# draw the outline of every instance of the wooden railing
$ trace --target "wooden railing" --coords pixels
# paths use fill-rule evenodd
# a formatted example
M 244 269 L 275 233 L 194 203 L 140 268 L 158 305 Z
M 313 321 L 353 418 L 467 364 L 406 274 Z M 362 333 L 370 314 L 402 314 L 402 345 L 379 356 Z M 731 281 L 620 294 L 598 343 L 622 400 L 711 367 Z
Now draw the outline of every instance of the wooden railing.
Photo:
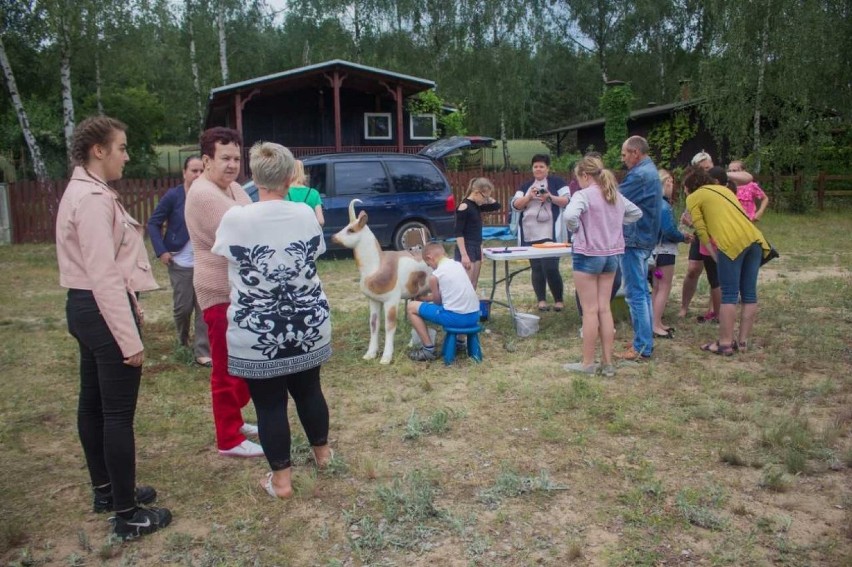
M 61 179 L 39 183 L 35 181 L 20 181 L 9 183 L 8 187 L 12 226 L 12 243 L 52 242 L 55 238 L 56 209 L 68 180 Z M 503 206 L 501 212 L 484 214 L 484 222 L 489 225 L 504 225 L 508 223 L 508 205 L 515 191 L 531 175 L 526 172 L 501 171 L 495 172 L 466 171 L 446 173 L 458 205 L 464 197 L 471 179 L 484 175 L 495 185 L 495 197 Z M 181 182 L 179 178 L 168 177 L 156 179 L 123 179 L 111 184 L 121 195 L 123 204 L 133 217 L 145 224 L 152 213 L 159 199 L 169 188 Z M 830 182 L 842 182 L 852 187 L 852 175 L 831 175 L 820 173 L 815 176 L 794 175 L 788 176 L 770 175 L 758 176 L 758 182 L 768 191 L 785 183 L 791 183 L 794 191 L 802 191 L 807 182 L 812 182 L 818 208 L 822 210 L 825 205 L 825 198 L 835 196 L 852 197 L 852 190 L 835 190 L 828 188 Z M 568 181 L 570 174 L 556 172 Z

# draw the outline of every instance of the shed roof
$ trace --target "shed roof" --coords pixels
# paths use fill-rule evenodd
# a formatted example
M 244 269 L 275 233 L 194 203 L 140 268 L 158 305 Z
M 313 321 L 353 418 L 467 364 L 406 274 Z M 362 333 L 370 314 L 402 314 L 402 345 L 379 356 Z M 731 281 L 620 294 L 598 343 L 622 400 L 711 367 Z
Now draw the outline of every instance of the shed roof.
M 297 68 L 218 87 L 212 89 L 210 95 L 211 101 L 237 91 L 262 87 L 272 87 L 286 83 L 290 88 L 314 84 L 321 80 L 325 86 L 324 74 L 335 70 L 346 71 L 349 75 L 345 84 L 355 83 L 364 90 L 374 90 L 377 81 L 390 80 L 395 84 L 402 86 L 404 97 L 436 87 L 434 81 L 350 62 L 344 60 L 337 59 Z
M 674 111 L 695 106 L 702 102 L 705 99 L 701 98 L 686 101 L 682 101 L 649 107 L 633 111 L 629 115 L 628 120 L 632 120 L 664 114 L 668 114 Z M 539 136 L 558 134 L 593 127 L 604 125 L 606 121 L 604 117 L 577 123 L 545 131 L 539 133 Z

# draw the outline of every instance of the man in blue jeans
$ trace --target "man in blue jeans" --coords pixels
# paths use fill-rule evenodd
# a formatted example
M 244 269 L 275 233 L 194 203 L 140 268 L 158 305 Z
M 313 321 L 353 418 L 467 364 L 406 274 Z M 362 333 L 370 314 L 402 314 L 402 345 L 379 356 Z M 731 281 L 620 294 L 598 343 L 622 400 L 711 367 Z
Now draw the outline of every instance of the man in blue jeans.
M 651 295 L 647 281 L 647 262 L 659 238 L 661 211 L 662 188 L 656 166 L 648 156 L 649 150 L 648 142 L 640 136 L 631 136 L 622 144 L 621 159 L 629 171 L 620 185 L 621 194 L 641 209 L 643 214 L 638 222 L 624 226 L 625 248 L 621 264 L 626 299 L 630 312 L 634 333 L 633 344 L 619 357 L 623 360 L 639 362 L 650 358 L 653 351 L 653 319 Z

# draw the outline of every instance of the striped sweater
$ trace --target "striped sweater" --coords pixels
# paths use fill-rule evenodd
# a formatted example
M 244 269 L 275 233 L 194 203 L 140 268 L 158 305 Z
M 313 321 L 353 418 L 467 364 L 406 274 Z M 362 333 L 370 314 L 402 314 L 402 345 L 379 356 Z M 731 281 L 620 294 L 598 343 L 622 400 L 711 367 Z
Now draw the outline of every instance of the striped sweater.
M 202 175 L 194 181 L 187 195 L 185 207 L 185 218 L 195 253 L 194 278 L 194 286 L 198 303 L 203 311 L 218 304 L 230 304 L 227 260 L 223 257 L 212 253 L 211 249 L 215 241 L 216 231 L 224 214 L 233 206 L 250 204 L 251 200 L 238 183 L 232 183 L 225 191 Z

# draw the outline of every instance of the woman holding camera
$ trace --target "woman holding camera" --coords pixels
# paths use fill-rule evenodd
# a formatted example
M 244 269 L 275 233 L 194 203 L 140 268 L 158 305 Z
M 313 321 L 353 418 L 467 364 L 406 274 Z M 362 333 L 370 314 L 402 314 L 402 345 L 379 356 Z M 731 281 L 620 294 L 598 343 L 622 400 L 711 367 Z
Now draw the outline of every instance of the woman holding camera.
M 532 157 L 533 180 L 526 182 L 519 187 L 511 202 L 512 209 L 521 213 L 518 225 L 518 245 L 525 246 L 547 242 L 557 242 L 568 243 L 567 231 L 562 220 L 562 211 L 571 198 L 567 183 L 561 177 L 549 175 L 550 159 L 548 155 L 538 154 Z M 538 309 L 543 312 L 551 310 L 546 300 L 546 286 L 549 287 L 554 299 L 554 311 L 560 311 L 564 308 L 563 295 L 564 285 L 559 269 L 559 257 L 542 259 L 530 259 L 533 287 L 538 303 Z

